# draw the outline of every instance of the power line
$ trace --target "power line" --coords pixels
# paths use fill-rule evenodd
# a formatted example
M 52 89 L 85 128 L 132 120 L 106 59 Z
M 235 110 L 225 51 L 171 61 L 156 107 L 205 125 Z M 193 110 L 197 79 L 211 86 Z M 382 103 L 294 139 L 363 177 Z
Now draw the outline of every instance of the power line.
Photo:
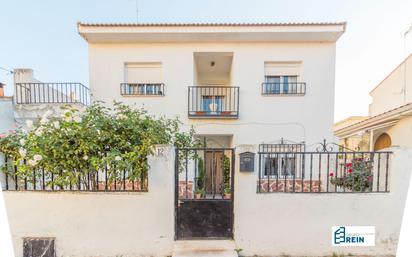
M 10 70 L 0 66 L 0 69 L 5 71 L 9 73 L 9 74 L 13 74 L 14 72 Z

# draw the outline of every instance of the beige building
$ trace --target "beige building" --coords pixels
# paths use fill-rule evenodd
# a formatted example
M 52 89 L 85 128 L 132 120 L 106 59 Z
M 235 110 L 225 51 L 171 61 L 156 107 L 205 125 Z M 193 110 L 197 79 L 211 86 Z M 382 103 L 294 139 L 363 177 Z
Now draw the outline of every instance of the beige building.
M 172 117 L 178 116 L 187 127 L 194 126 L 199 136 L 203 136 L 210 146 L 231 147 L 241 144 L 273 142 L 283 138 L 297 142 L 317 143 L 325 139 L 333 141 L 333 129 L 335 65 L 335 43 L 345 30 L 345 23 L 274 24 L 90 24 L 78 23 L 78 32 L 87 41 L 89 49 L 90 89 L 93 99 L 110 103 L 114 100 L 143 107 L 154 115 Z
M 340 140 L 340 143 L 346 147 L 355 150 L 381 150 L 393 146 L 408 147 L 412 147 L 412 55 L 410 55 L 397 67 L 380 83 L 369 93 L 372 98 L 372 102 L 369 107 L 369 117 L 350 117 L 342 121 L 336 123 L 334 128 L 335 134 Z

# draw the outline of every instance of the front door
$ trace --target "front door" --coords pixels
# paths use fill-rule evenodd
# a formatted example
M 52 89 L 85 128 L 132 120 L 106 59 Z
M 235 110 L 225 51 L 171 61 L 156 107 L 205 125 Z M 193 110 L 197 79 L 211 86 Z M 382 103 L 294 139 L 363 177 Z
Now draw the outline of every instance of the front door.
M 175 239 L 202 239 L 233 238 L 233 203 L 234 159 L 234 149 L 230 148 L 189 148 L 176 149 L 176 156 L 175 181 L 176 185 L 175 192 Z
M 224 191 L 224 187 L 223 164 L 224 152 L 217 150 L 210 151 L 206 151 L 205 162 L 206 166 L 205 167 L 205 192 L 206 196 L 214 194 L 221 195 Z

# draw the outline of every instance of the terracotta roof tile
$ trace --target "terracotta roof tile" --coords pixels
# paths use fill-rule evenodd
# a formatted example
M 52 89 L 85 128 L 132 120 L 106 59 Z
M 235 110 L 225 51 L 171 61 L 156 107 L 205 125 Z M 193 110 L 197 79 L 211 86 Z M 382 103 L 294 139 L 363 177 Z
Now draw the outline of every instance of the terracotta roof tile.
M 86 23 L 78 22 L 78 26 L 101 27 L 185 27 L 189 26 L 202 27 L 202 26 L 207 27 L 222 27 L 227 26 L 240 27 L 244 26 L 248 27 L 253 26 L 330 26 L 341 25 L 346 26 L 346 22 L 315 22 L 303 23 L 299 22 L 281 23 Z

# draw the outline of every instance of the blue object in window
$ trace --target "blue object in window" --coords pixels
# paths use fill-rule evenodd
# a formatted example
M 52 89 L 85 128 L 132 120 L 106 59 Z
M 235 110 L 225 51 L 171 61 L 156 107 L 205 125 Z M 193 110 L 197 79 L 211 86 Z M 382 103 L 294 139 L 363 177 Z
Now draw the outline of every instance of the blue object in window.
M 148 84 L 146 86 L 146 95 L 153 95 L 155 91 L 154 89 L 154 85 Z
M 218 112 L 222 112 L 223 102 L 223 97 L 221 96 L 216 96 L 215 99 L 215 104 L 217 104 L 217 106 L 216 111 Z
M 203 96 L 203 106 L 202 111 L 209 112 L 210 112 L 210 105 L 211 105 L 213 101 L 212 97 L 208 96 Z
M 280 92 L 280 76 L 267 76 L 265 77 L 266 79 L 265 92 L 268 93 L 279 94 Z
M 289 77 L 287 76 L 283 76 L 283 93 L 287 94 L 289 91 L 289 80 L 288 82 Z
M 222 112 L 223 102 L 223 97 L 221 96 L 214 96 L 216 97 L 210 96 L 203 96 L 202 111 L 206 112 L 209 114 L 214 114 Z

